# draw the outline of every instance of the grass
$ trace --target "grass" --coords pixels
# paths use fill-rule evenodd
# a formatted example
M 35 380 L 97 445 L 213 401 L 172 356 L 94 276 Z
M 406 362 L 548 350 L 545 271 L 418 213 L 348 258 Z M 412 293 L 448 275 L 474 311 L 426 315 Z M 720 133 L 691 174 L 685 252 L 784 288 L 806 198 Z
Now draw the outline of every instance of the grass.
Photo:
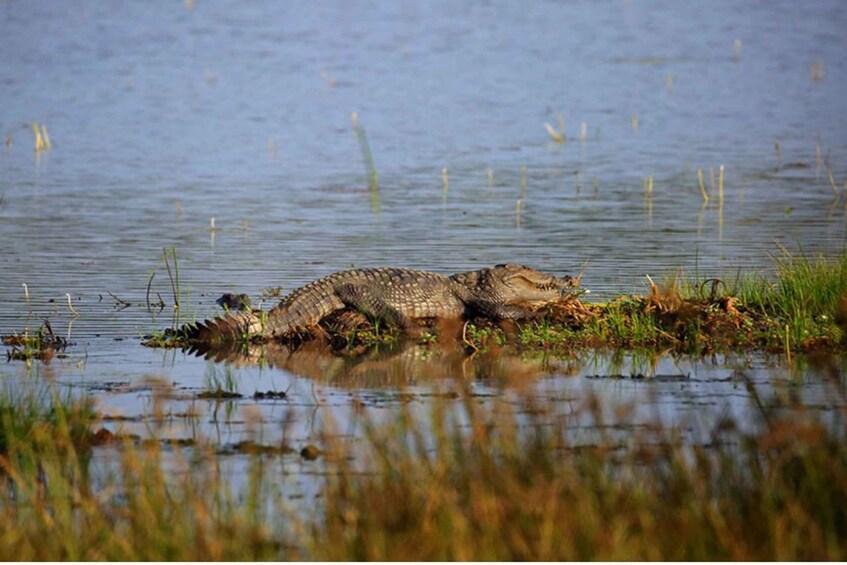
M 72 443 L 79 444 L 84 441 L 96 416 L 89 399 L 72 400 L 70 397 L 60 398 L 54 389 L 47 387 L 17 391 L 6 386 L 0 390 L 0 454 L 8 453 L 17 441 L 29 442 L 47 438 L 56 428 Z
M 750 308 L 762 313 L 779 324 L 788 326 L 792 344 L 811 345 L 821 340 L 831 342 L 843 337 L 847 314 L 847 251 L 834 258 L 827 258 L 822 256 L 810 257 L 804 254 L 795 255 L 784 251 L 774 259 L 776 275 L 774 282 L 762 277 L 749 277 L 738 282 L 736 292 L 740 300 Z
M 524 347 L 541 348 L 621 347 L 626 348 L 667 348 L 686 353 L 706 353 L 717 350 L 746 349 L 762 349 L 787 352 L 839 347 L 844 343 L 847 325 L 847 251 L 834 257 L 793 254 L 784 250 L 774 261 L 773 276 L 757 275 L 736 276 L 735 280 L 703 279 L 686 280 L 678 273 L 659 285 L 648 277 L 647 294 L 622 296 L 604 304 L 587 304 L 571 298 L 546 308 L 540 321 L 502 328 L 481 321 L 469 329 L 469 345 L 473 350 L 490 345 L 490 337 L 496 336 L 498 344 L 515 342 Z
M 313 512 L 293 510 L 283 499 L 286 478 L 271 464 L 278 458 L 299 457 L 286 449 L 268 450 L 257 444 L 242 452 L 248 468 L 243 487 L 235 489 L 221 471 L 220 456 L 202 442 L 185 448 L 166 443 L 119 440 L 97 447 L 96 419 L 86 402 L 43 392 L 30 397 L 0 392 L 0 479 L 0 558 L 30 560 L 217 560 L 298 559 L 339 560 L 784 560 L 839 560 L 847 557 L 847 415 L 844 411 L 845 384 L 836 382 L 840 401 L 827 427 L 799 406 L 756 396 L 750 408 L 761 420 L 758 433 L 742 432 L 731 419 L 718 422 L 705 445 L 686 445 L 675 428 L 633 428 L 626 443 L 615 439 L 608 431 L 626 422 L 605 421 L 599 400 L 590 397 L 574 410 L 533 398 L 480 405 L 470 390 L 448 400 L 434 398 L 427 418 L 402 405 L 393 419 L 361 417 L 363 458 L 351 464 L 344 439 L 327 440 L 312 464 L 327 473 Z M 600 440 L 591 446 L 579 446 L 568 438 L 577 425 L 598 430 Z M 98 465 L 90 453 L 108 449 Z
M 214 364 L 209 364 L 204 376 L 205 386 L 204 390 L 198 394 L 198 398 L 209 399 L 216 399 L 220 400 L 227 399 L 241 398 L 242 396 L 238 391 L 238 382 L 231 366 L 224 366 L 220 372 Z
M 359 143 L 362 156 L 366 171 L 369 191 L 371 195 L 371 200 L 372 210 L 377 214 L 380 209 L 379 190 L 378 175 L 374 163 L 373 156 L 364 127 L 360 124 L 357 112 L 352 112 L 352 127 Z
M 686 448 L 671 429 L 655 430 L 622 449 L 609 438 L 596 446 L 581 448 L 568 444 L 565 425 L 543 415 L 550 407 L 542 405 L 523 407 L 530 424 L 519 427 L 517 414 L 504 410 L 483 411 L 467 398 L 457 419 L 468 420 L 466 435 L 451 431 L 449 415 L 436 406 L 429 422 L 435 430 L 431 449 L 409 413 L 403 413 L 393 427 L 370 426 L 368 442 L 375 447 L 378 473 L 366 476 L 342 469 L 326 492 L 326 521 L 316 527 L 318 547 L 327 550 L 320 556 L 332 560 L 677 560 L 842 559 L 846 553 L 847 451 L 839 437 L 811 420 L 774 419 L 760 435 L 744 436 L 725 421 L 711 445 Z M 603 423 L 596 405 L 595 424 Z

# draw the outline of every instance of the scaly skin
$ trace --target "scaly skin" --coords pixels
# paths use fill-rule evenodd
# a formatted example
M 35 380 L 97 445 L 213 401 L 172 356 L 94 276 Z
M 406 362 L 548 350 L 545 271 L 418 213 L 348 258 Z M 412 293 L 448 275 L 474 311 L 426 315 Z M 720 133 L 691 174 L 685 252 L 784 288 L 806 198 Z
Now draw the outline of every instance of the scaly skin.
M 559 278 L 519 265 L 498 265 L 494 267 L 449 276 L 426 271 L 392 268 L 360 269 L 338 272 L 313 282 L 292 292 L 266 314 L 259 311 L 230 313 L 226 316 L 178 330 L 179 335 L 189 340 L 202 342 L 259 339 L 286 339 L 311 334 L 322 320 L 343 310 L 351 310 L 400 330 L 412 330 L 420 321 L 483 318 L 495 320 L 531 318 L 538 307 L 558 300 L 562 294 L 579 284 L 570 277 Z

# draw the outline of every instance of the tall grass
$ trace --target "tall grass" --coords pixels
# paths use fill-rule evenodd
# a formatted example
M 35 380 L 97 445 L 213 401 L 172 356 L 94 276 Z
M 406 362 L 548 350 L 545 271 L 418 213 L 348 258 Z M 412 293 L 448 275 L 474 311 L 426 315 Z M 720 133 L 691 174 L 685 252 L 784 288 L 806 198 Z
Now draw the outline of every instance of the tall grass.
M 429 448 L 412 416 L 405 412 L 394 426 L 369 428 L 369 444 L 376 447 L 376 474 L 362 475 L 342 469 L 326 492 L 326 520 L 316 525 L 313 535 L 321 556 L 329 559 L 464 560 L 672 560 L 843 559 L 847 552 L 847 452 L 842 441 L 843 427 L 836 435 L 812 420 L 773 419 L 761 435 L 745 436 L 727 422 L 713 432 L 713 444 L 685 448 L 673 430 L 658 430 L 651 436 L 644 435 L 623 449 L 609 438 L 594 446 L 579 449 L 568 442 L 565 426 L 542 416 L 545 406 L 530 406 L 529 425 L 519 426 L 517 413 L 501 410 L 481 411 L 470 398 L 462 407 L 470 429 L 466 435 L 441 424 L 445 416 L 436 409 L 432 418 L 434 446 Z M 596 426 L 604 425 L 595 404 Z
M 6 415 L 0 422 L 6 442 L 0 456 L 0 558 L 32 560 L 103 560 L 402 559 L 551 559 L 754 560 L 793 559 L 834 560 L 847 558 L 847 414 L 840 408 L 826 427 L 801 409 L 750 407 L 761 412 L 761 432 L 744 434 L 728 419 L 715 426 L 706 445 L 686 445 L 674 428 L 633 429 L 624 444 L 610 432 L 627 422 L 607 421 L 598 399 L 587 398 L 576 414 L 564 415 L 554 403 L 526 398 L 517 404 L 496 401 L 484 407 L 469 393 L 458 402 L 435 401 L 427 419 L 405 407 L 388 424 L 363 417 L 364 437 L 358 448 L 365 456 L 349 462 L 350 442 L 327 440 L 326 456 L 317 462 L 327 474 L 316 512 L 297 512 L 276 501 L 286 479 L 264 455 L 249 456 L 245 487 L 233 488 L 212 448 L 201 444 L 190 450 L 166 449 L 162 443 L 118 439 L 94 448 L 96 423 L 87 417 L 76 422 L 89 433 L 75 434 L 71 422 L 82 413 L 75 402 L 52 395 L 52 402 L 25 412 L 31 425 L 20 428 Z M 592 446 L 578 446 L 569 438 L 576 420 L 597 431 L 600 439 Z M 14 409 L 7 394 L 0 403 L 7 415 Z
M 257 456 L 251 462 L 247 489 L 236 496 L 211 452 L 203 447 L 193 452 L 168 451 L 160 443 L 119 439 L 94 427 L 87 405 L 53 395 L 51 402 L 42 403 L 40 397 L 16 398 L 4 394 L 0 400 L 0 437 L 5 439 L 0 457 L 0 560 L 230 560 L 296 557 L 296 553 L 280 547 L 281 527 L 272 531 L 268 508 L 262 501 L 273 484 Z M 94 465 L 91 457 L 93 449 L 108 450 L 108 464 Z M 24 400 L 24 410 L 12 406 L 13 402 Z M 25 425 L 17 424 L 13 416 L 23 416 Z
M 23 385 L 22 389 L 13 389 L 8 384 L 0 389 L 0 454 L 6 453 L 20 442 L 26 443 L 58 429 L 72 442 L 80 442 L 86 436 L 95 417 L 95 413 L 89 399 L 85 398 L 75 400 L 69 395 L 61 397 L 52 387 Z
M 784 250 L 774 260 L 775 278 L 771 279 L 761 276 L 742 277 L 737 283 L 735 291 L 742 302 L 750 308 L 761 312 L 773 319 L 788 326 L 792 341 L 798 345 L 826 336 L 837 339 L 843 337 L 843 332 L 837 331 L 843 322 L 845 303 L 847 299 L 847 250 L 834 257 L 816 256 L 811 257 L 804 253 L 794 254 Z

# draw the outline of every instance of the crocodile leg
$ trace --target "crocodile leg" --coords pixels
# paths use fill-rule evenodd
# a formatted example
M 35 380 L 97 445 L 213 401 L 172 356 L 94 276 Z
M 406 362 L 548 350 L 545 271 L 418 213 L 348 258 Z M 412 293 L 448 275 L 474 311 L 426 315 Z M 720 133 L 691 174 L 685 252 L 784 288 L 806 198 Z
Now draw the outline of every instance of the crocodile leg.
M 413 325 L 412 320 L 386 301 L 384 296 L 365 285 L 357 284 L 344 284 L 336 287 L 336 295 L 345 305 L 356 310 L 377 321 L 384 322 L 390 327 L 396 329 L 410 329 Z

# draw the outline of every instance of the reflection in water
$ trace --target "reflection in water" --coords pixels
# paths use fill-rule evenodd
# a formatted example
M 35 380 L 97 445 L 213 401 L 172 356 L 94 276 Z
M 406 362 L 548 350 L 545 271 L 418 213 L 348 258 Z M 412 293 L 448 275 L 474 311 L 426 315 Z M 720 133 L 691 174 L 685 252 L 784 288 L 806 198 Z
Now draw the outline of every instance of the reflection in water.
M 575 368 L 572 361 L 539 353 L 522 355 L 505 347 L 470 354 L 457 343 L 443 346 L 428 345 L 410 341 L 354 351 L 336 351 L 323 342 L 316 340 L 295 346 L 276 343 L 252 344 L 200 349 L 196 346 L 191 350 L 195 354 L 217 362 L 225 362 L 240 367 L 255 365 L 267 366 L 342 389 L 398 388 L 430 384 L 440 380 L 451 379 L 466 383 L 474 382 L 497 386 L 523 387 L 544 376 L 571 374 Z

